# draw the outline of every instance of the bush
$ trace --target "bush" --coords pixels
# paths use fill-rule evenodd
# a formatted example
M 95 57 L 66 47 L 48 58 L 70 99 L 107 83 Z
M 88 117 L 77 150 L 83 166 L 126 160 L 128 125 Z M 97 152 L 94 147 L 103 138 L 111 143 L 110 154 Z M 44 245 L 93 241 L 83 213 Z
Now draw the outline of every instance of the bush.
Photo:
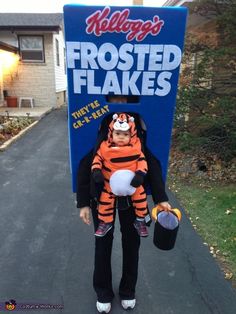
M 227 96 L 220 98 L 211 99 L 207 104 L 204 109 L 200 112 L 193 108 L 188 108 L 190 117 L 191 118 L 187 121 L 181 118 L 183 116 L 183 112 L 187 112 L 186 99 L 186 90 L 184 93 L 183 106 L 178 104 L 175 125 L 176 129 L 175 134 L 175 142 L 182 151 L 194 151 L 199 150 L 215 154 L 221 159 L 225 161 L 229 161 L 235 156 L 236 150 L 236 124 L 234 110 L 233 108 L 236 102 L 236 98 Z M 188 95 L 191 99 L 192 95 L 192 91 Z M 179 102 L 182 100 L 179 97 Z M 195 97 L 197 97 L 196 93 Z
M 0 117 L 0 144 L 1 144 L 13 136 L 14 136 L 27 127 L 33 122 L 33 119 L 29 118 L 30 117 L 24 118 L 20 117 L 14 118 L 4 117 Z

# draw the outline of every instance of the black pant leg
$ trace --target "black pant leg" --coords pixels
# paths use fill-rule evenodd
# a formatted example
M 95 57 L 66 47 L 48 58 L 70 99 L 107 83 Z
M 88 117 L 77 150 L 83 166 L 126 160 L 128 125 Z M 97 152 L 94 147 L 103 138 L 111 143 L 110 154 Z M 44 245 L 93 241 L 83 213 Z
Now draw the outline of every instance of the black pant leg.
M 97 295 L 97 300 L 102 303 L 106 303 L 111 302 L 114 296 L 112 285 L 112 276 L 111 261 L 111 257 L 113 241 L 113 233 L 114 229 L 112 229 L 103 237 L 99 238 L 95 237 L 95 255 L 94 264 L 93 285 L 94 289 Z M 97 211 L 96 207 L 92 208 L 92 212 L 95 231 L 97 228 L 98 224 Z
M 137 232 L 133 225 L 135 218 L 135 213 L 133 207 L 126 210 L 118 210 L 120 222 L 122 237 L 123 258 L 122 271 L 122 277 L 120 282 L 119 291 L 120 298 L 124 300 L 130 300 L 135 298 L 135 289 L 137 281 L 138 273 L 139 250 L 140 246 L 140 237 Z

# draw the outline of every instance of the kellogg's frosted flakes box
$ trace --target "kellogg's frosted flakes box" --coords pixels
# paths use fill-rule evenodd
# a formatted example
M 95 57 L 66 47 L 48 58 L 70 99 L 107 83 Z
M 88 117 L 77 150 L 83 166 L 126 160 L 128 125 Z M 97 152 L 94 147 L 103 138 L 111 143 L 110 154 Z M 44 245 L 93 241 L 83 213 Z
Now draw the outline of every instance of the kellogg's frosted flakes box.
M 99 126 L 103 118 L 108 114 L 115 112 L 134 112 L 139 114 L 145 122 L 147 129 L 147 146 L 160 161 L 162 165 L 164 179 L 166 178 L 172 126 L 175 107 L 178 79 L 183 49 L 187 9 L 180 7 L 125 7 L 66 5 L 64 9 L 64 17 L 67 63 L 68 89 L 70 159 L 73 182 L 73 191 L 76 191 L 76 176 L 79 163 L 82 157 L 92 149 L 95 144 Z M 109 95 L 125 95 L 130 96 L 133 101 L 123 104 L 111 103 L 107 100 Z

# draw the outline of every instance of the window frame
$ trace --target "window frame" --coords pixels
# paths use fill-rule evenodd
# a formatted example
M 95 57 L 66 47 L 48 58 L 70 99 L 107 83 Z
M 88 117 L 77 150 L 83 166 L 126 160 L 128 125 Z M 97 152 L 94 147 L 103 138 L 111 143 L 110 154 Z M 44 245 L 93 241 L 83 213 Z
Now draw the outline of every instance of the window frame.
M 21 60 L 21 62 L 26 63 L 45 63 L 45 53 L 44 36 L 42 35 L 35 35 L 29 34 L 31 35 L 25 34 L 21 34 L 23 35 L 18 35 L 18 42 L 20 54 Z M 40 38 L 41 38 L 42 42 L 42 50 L 36 50 L 37 51 L 41 51 L 42 53 L 42 59 L 26 59 L 22 56 L 22 52 L 27 51 L 33 51 L 35 50 L 26 49 L 21 49 L 21 38 L 23 38 L 23 37 Z

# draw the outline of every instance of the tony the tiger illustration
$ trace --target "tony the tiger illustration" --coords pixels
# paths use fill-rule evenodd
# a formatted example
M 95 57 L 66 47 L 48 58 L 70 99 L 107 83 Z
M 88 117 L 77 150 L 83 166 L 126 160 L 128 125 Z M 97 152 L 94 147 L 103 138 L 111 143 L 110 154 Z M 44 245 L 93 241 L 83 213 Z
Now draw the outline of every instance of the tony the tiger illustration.
M 124 113 L 114 114 L 113 119 L 109 126 L 108 139 L 102 142 L 99 149 L 96 153 L 92 163 L 92 173 L 96 182 L 104 181 L 104 187 L 100 197 L 98 209 L 98 216 L 99 220 L 105 223 L 109 223 L 113 222 L 115 196 L 122 196 L 131 195 L 132 204 L 135 210 L 136 217 L 142 220 L 148 212 L 146 194 L 142 185 L 144 176 L 147 172 L 147 163 L 141 148 L 141 142 L 137 135 L 136 127 L 134 122 L 134 118 Z M 125 186 L 125 181 L 128 181 L 126 187 Z

